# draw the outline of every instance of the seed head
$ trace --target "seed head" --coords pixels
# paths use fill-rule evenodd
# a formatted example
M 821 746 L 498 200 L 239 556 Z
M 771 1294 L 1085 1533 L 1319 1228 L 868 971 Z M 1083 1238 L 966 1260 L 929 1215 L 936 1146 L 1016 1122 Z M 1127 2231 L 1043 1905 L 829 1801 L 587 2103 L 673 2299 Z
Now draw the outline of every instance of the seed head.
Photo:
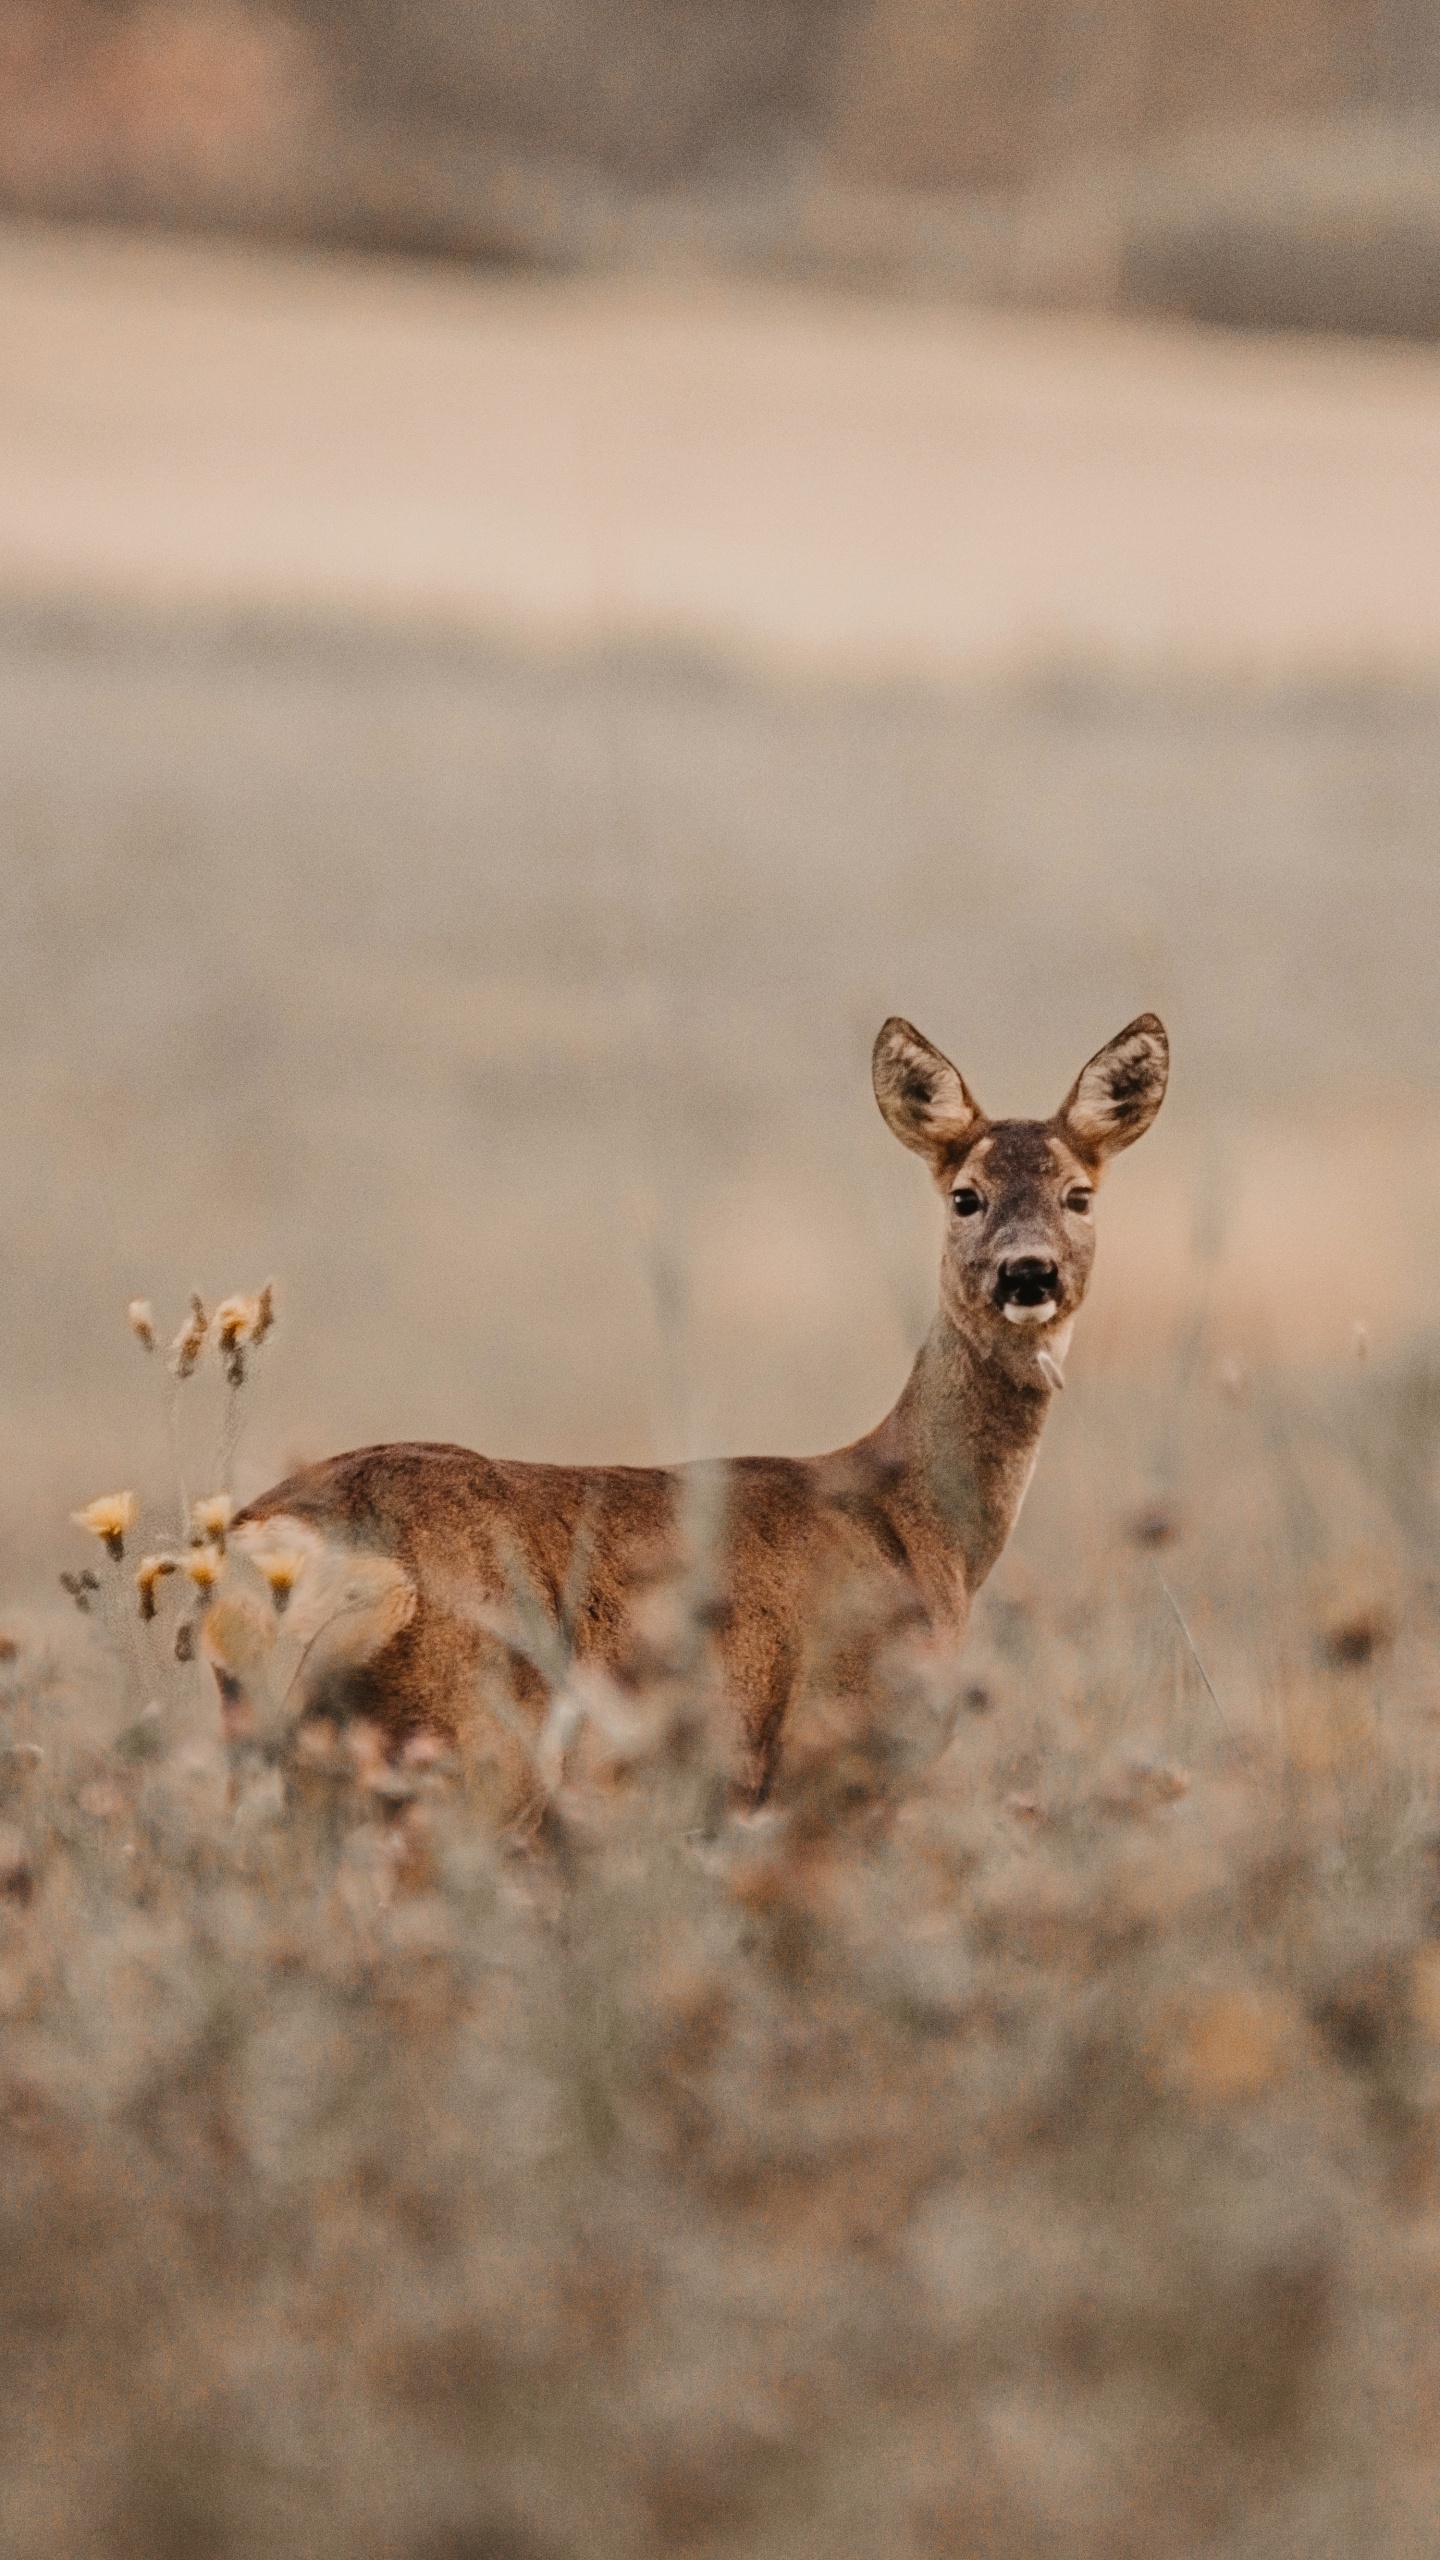
M 157 1607 L 156 1588 L 160 1580 L 178 1569 L 178 1559 L 170 1554 L 158 1553 L 144 1557 L 136 1573 L 135 1580 L 139 1598 L 139 1612 L 142 1620 L 148 1622 L 155 1618 Z
M 257 1568 L 267 1584 L 276 1613 L 284 1614 L 296 1582 L 307 1561 L 304 1551 L 293 1548 L 271 1550 L 255 1558 Z
M 211 1542 L 224 1554 L 225 1537 L 233 1512 L 233 1498 L 227 1493 L 222 1492 L 195 1501 L 192 1505 L 192 1517 L 197 1545 Z
M 268 1281 L 257 1293 L 237 1293 L 224 1300 L 216 1310 L 215 1324 L 220 1352 L 225 1363 L 228 1383 L 236 1389 L 244 1383 L 246 1353 L 260 1347 L 273 1327 L 275 1320 L 274 1284 Z
M 230 1350 L 238 1344 L 255 1341 L 262 1319 L 262 1300 L 260 1294 L 235 1294 L 225 1299 L 217 1308 L 214 1321 L 221 1350 Z
M 188 1379 L 195 1367 L 208 1335 L 211 1320 L 198 1293 L 192 1293 L 190 1304 L 191 1312 L 185 1323 L 175 1337 L 170 1349 L 170 1365 L 177 1380 Z
M 111 1558 L 117 1562 L 123 1560 L 125 1535 L 134 1524 L 138 1508 L 135 1494 L 130 1490 L 97 1498 L 82 1509 L 71 1514 L 72 1521 L 103 1542 Z
M 202 1606 L 210 1598 L 224 1570 L 224 1558 L 221 1550 L 216 1544 L 206 1544 L 190 1550 L 184 1560 L 184 1569 L 200 1595 Z
M 156 1349 L 156 1336 L 154 1328 L 153 1308 L 150 1301 L 137 1298 L 128 1303 L 126 1313 L 129 1327 L 148 1353 Z
M 232 1388 L 239 1388 L 244 1383 L 246 1346 L 253 1346 L 273 1319 L 273 1308 L 268 1318 L 262 1311 L 261 1294 L 236 1294 L 224 1300 L 216 1310 L 215 1324 L 220 1352 L 225 1365 L 227 1381 Z

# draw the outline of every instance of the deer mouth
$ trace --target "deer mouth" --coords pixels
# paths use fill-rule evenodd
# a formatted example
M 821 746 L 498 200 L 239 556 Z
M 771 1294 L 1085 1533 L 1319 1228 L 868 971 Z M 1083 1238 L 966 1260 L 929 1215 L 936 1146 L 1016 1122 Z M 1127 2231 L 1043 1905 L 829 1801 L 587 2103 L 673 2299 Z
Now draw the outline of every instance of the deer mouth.
M 995 1285 L 994 1302 L 1007 1320 L 1018 1325 L 1047 1323 L 1058 1311 L 1060 1291 L 1058 1266 L 1052 1262 L 1028 1256 L 1002 1266 Z

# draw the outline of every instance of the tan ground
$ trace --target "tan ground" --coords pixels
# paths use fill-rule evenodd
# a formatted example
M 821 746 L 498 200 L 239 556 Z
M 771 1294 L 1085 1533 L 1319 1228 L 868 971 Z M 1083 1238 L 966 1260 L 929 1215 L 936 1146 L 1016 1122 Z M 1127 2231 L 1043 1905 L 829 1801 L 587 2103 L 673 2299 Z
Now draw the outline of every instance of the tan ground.
M 1440 1191 L 1434 968 L 1440 910 L 1440 357 L 1270 345 L 749 295 L 516 286 L 170 246 L 13 234 L 0 245 L 0 824 L 6 895 L 0 969 L 7 1422 L 0 1499 L 11 1585 L 54 1571 L 70 1500 L 164 1470 L 156 1401 L 119 1309 L 279 1274 L 288 1310 L 241 1465 L 252 1486 L 290 1455 L 403 1432 L 540 1455 L 823 1445 L 867 1426 L 894 1394 L 929 1299 L 933 1242 L 922 1177 L 885 1135 L 867 1091 L 869 1037 L 898 1008 L 951 1048 L 994 1108 L 1049 1109 L 1085 1054 L 1143 1004 L 1158 1003 L 1176 1034 L 1176 1093 L 1153 1139 L 1115 1174 L 1074 1383 L 1124 1362 L 1239 1353 L 1343 1358 L 1359 1318 L 1383 1355 L 1430 1324 Z
M 13 233 L 0 244 L 0 582 L 18 592 L 326 611 L 566 646 L 600 636 L 722 648 L 809 671 L 964 675 L 1082 652 L 1109 664 L 1279 671 L 1440 666 L 1440 352 L 1198 339 L 1152 327 L 818 301 L 784 290 L 503 282 L 207 248 Z

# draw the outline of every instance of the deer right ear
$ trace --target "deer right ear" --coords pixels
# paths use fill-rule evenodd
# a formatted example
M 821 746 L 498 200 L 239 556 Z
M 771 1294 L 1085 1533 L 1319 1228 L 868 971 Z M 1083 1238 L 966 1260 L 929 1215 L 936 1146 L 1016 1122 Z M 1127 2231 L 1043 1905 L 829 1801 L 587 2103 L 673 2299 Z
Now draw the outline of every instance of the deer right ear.
M 891 1130 L 906 1147 L 926 1158 L 938 1176 L 965 1153 L 985 1127 L 985 1117 L 954 1065 L 907 1021 L 894 1016 L 885 1022 L 876 1040 L 871 1066 L 878 1107 Z

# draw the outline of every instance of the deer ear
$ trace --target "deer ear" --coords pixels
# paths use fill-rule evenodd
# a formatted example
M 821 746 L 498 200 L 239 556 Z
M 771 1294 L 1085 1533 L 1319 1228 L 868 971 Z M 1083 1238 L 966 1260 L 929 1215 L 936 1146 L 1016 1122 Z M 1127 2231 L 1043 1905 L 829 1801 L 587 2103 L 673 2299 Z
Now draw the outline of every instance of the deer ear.
M 890 1129 L 904 1145 L 927 1159 L 937 1174 L 968 1150 L 986 1125 L 985 1117 L 954 1065 L 907 1021 L 893 1016 L 882 1027 L 873 1050 L 872 1071 L 877 1103 Z
M 1169 1043 L 1159 1017 L 1148 1012 L 1136 1018 L 1089 1061 L 1080 1074 L 1056 1117 L 1060 1129 L 1081 1157 L 1102 1160 L 1132 1144 L 1150 1127 L 1165 1096 L 1169 1069 Z

